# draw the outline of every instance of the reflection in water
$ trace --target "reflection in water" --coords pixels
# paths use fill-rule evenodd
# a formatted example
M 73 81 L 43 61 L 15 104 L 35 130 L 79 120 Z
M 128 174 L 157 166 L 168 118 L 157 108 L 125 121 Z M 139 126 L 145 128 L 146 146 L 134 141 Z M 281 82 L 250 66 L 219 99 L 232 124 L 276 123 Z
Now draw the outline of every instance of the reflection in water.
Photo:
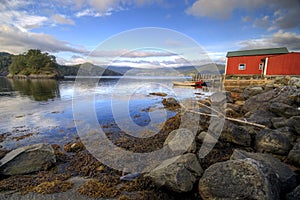
M 51 99 L 53 99 L 60 96 L 60 94 L 58 84 L 56 80 L 48 79 L 38 79 L 34 80 L 28 79 L 7 79 L 8 83 L 10 84 L 13 91 L 17 91 L 22 95 L 27 96 L 32 99 L 36 101 L 47 101 Z

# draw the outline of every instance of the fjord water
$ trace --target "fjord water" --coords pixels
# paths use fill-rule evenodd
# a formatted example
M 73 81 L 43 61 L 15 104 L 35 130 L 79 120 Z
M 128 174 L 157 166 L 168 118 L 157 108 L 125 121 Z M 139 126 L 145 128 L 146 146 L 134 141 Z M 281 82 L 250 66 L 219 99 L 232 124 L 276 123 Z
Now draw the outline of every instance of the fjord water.
M 73 97 L 80 99 L 82 103 L 75 105 L 85 108 L 85 99 L 90 100 L 92 94 L 96 116 L 99 122 L 99 128 L 103 128 L 110 132 L 119 132 L 121 128 L 116 125 L 116 121 L 122 122 L 122 125 L 128 124 L 127 129 L 133 132 L 138 131 L 148 131 L 142 129 L 150 123 L 155 121 L 154 131 L 157 132 L 166 119 L 175 115 L 175 112 L 165 110 L 161 102 L 164 97 L 152 95 L 148 94 L 152 92 L 163 92 L 168 94 L 168 97 L 173 97 L 177 99 L 194 98 L 196 90 L 193 88 L 173 88 L 172 83 L 173 80 L 185 81 L 185 77 L 180 78 L 176 77 L 101 77 L 96 85 L 90 85 L 86 82 L 82 81 L 80 85 L 76 85 L 76 95 L 74 95 L 74 86 L 75 80 L 73 76 L 59 81 L 50 79 L 40 80 L 13 80 L 0 77 L 0 134 L 6 136 L 6 139 L 0 143 L 4 148 L 11 149 L 28 144 L 32 144 L 40 142 L 63 144 L 73 140 L 77 135 L 72 110 Z M 19 136 L 26 136 L 20 139 Z

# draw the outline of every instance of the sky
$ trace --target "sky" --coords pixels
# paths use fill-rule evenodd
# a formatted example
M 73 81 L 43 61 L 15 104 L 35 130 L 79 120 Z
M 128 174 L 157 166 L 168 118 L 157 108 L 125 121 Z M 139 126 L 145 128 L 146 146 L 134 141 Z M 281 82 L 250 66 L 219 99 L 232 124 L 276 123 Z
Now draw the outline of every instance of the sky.
M 289 51 L 300 52 L 300 0 L 0 0 L 0 51 L 18 54 L 23 53 L 30 49 L 39 49 L 56 56 L 57 62 L 61 64 L 79 64 L 85 62 L 92 62 L 100 65 L 109 62 L 117 66 L 150 67 L 170 67 L 183 66 L 188 64 L 201 64 L 205 62 L 225 63 L 227 51 L 232 51 L 248 49 L 282 47 L 287 47 Z

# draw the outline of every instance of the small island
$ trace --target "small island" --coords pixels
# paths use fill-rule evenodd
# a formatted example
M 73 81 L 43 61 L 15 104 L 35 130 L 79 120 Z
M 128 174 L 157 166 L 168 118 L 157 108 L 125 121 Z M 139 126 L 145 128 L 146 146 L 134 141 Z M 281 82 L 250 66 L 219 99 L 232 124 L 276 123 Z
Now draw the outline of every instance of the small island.
M 58 64 L 57 64 L 55 56 L 51 55 L 50 56 L 47 52 L 43 53 L 38 49 L 31 49 L 26 52 L 26 53 L 13 56 L 12 58 L 12 62 L 9 66 L 9 73 L 7 77 L 10 78 L 63 78 L 63 74 L 58 70 Z

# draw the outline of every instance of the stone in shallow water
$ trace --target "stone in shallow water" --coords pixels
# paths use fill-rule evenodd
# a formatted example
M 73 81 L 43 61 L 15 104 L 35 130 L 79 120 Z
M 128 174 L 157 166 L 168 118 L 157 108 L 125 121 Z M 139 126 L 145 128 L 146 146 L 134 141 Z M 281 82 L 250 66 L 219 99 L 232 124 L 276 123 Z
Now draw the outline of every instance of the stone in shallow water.
M 33 145 L 21 147 L 12 151 L 5 155 L 5 157 L 0 160 L 0 173 L 6 175 L 14 175 L 27 174 L 35 172 L 46 169 L 56 162 L 56 159 L 53 148 L 50 144 L 41 143 Z

